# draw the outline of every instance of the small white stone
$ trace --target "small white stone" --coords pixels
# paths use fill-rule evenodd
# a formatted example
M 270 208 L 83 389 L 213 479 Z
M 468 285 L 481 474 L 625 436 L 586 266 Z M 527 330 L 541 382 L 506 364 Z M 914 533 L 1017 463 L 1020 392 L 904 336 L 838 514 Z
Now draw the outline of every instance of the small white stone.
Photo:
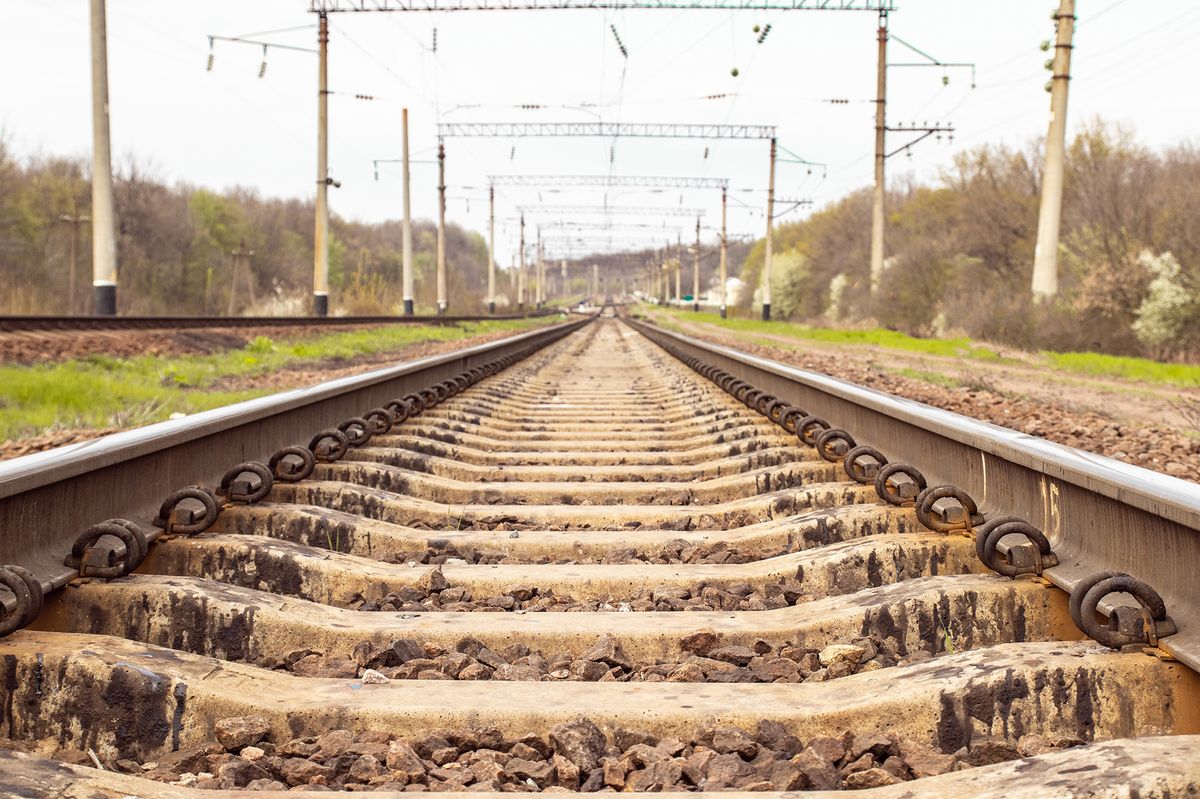
M 265 751 L 258 747 L 254 746 L 246 746 L 240 752 L 240 756 L 245 759 L 251 762 L 257 761 L 265 755 Z
M 362 675 L 361 680 L 363 684 L 384 684 L 390 682 L 390 679 L 378 671 L 373 669 L 366 669 Z
M 169 419 L 173 420 L 178 419 L 186 418 L 186 414 L 181 412 L 174 412 L 169 415 Z
M 851 667 L 857 666 L 866 651 L 864 647 L 852 644 L 833 644 L 823 649 L 819 655 L 819 660 L 822 665 L 827 667 L 836 662 L 844 661 Z

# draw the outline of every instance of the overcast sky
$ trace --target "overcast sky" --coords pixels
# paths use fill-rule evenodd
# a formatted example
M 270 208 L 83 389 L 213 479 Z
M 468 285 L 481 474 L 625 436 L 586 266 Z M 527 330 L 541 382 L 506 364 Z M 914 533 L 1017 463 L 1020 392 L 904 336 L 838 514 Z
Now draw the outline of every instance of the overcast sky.
M 829 167 L 779 164 L 778 195 L 813 199 L 818 207 L 871 182 L 877 16 L 868 12 L 651 11 L 331 14 L 330 73 L 330 171 L 344 186 L 330 192 L 333 213 L 367 222 L 400 217 L 400 169 L 372 160 L 399 158 L 400 108 L 410 108 L 412 158 L 431 162 L 436 150 L 436 122 L 523 121 L 719 122 L 776 125 L 785 152 Z M 242 184 L 269 196 L 312 196 L 315 182 L 317 56 L 307 52 L 270 49 L 264 78 L 258 78 L 262 48 L 216 41 L 212 71 L 206 71 L 210 34 L 232 36 L 295 28 L 259 37 L 271 42 L 315 49 L 316 19 L 305 0 L 208 0 L 198 3 L 108 0 L 112 137 L 117 166 L 131 157 L 164 179 L 219 189 Z M 952 122 L 958 131 L 953 144 L 927 140 L 889 162 L 890 176 L 933 181 L 955 151 L 988 141 L 1019 146 L 1045 132 L 1048 107 L 1041 41 L 1053 37 L 1052 0 L 898 0 L 891 33 L 941 61 L 977 64 L 976 88 L 967 69 L 892 69 L 888 122 Z M 1079 0 L 1068 130 L 1098 115 L 1130 125 L 1149 146 L 1166 146 L 1195 138 L 1200 96 L 1193 85 L 1200 61 L 1200 4 L 1191 0 Z M 730 234 L 762 234 L 767 166 L 767 143 L 668 139 L 452 139 L 447 140 L 448 219 L 485 232 L 489 174 L 597 174 L 725 177 L 731 181 Z M 89 34 L 87 0 L 7 1 L 1 60 L 0 126 L 17 154 L 85 155 L 90 153 Z M 601 204 L 598 192 L 503 188 L 497 192 L 497 259 L 506 265 L 515 249 L 517 204 Z M 719 222 L 719 194 L 612 190 L 609 204 L 702 208 L 708 241 Z M 694 237 L 695 218 L 617 217 L 641 225 L 611 234 L 633 248 L 645 238 Z M 436 166 L 413 164 L 414 212 L 429 219 L 436 213 Z M 893 39 L 891 62 L 921 59 Z M 760 45 L 753 27 L 770 23 L 770 33 Z M 614 24 L 629 54 L 623 58 L 610 28 Z M 889 149 L 904 144 L 903 134 L 890 134 Z

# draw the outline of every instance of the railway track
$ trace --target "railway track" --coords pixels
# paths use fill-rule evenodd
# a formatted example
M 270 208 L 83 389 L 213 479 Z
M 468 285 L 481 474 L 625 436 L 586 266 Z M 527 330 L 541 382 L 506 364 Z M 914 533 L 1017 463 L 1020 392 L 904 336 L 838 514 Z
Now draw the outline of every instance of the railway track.
M 0 729 L 17 752 L 0 751 L 0 790 L 24 796 L 213 796 L 212 790 L 552 791 L 816 791 L 859 788 L 874 796 L 1192 796 L 1200 792 L 1200 679 L 1195 486 L 630 321 L 579 320 L 474 348 L 0 466 L 0 549 L 6 608 Z M 221 488 L 175 490 L 198 479 Z
M 302 327 L 400 324 L 455 324 L 472 321 L 518 319 L 561 313 L 561 308 L 549 308 L 523 313 L 482 315 L 395 316 L 397 315 L 276 317 L 148 316 L 96 316 L 0 315 L 0 333 L 15 332 L 165 330 L 189 330 L 209 328 Z

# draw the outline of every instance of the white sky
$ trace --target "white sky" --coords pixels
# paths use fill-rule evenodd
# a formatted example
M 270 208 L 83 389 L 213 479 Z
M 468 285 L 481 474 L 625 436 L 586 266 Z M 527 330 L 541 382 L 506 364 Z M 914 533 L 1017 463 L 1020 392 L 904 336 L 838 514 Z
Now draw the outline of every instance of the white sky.
M 871 182 L 876 16 L 861 12 L 653 11 L 331 14 L 330 89 L 338 93 L 375 95 L 371 103 L 340 94 L 330 98 L 330 173 L 344 185 L 330 194 L 334 213 L 371 222 L 400 216 L 399 168 L 381 164 L 376 182 L 371 159 L 399 158 L 400 107 L 409 106 L 413 159 L 433 159 L 438 121 L 530 121 L 721 122 L 778 125 L 781 146 L 804 158 L 829 164 L 826 178 L 795 163 L 778 166 L 778 196 L 812 198 L 818 207 Z M 270 196 L 311 196 L 315 183 L 316 55 L 271 49 L 265 78 L 257 78 L 262 49 L 217 41 L 213 72 L 205 72 L 209 34 L 234 35 L 304 26 L 308 28 L 264 36 L 269 41 L 315 48 L 315 21 L 305 0 L 209 0 L 189 3 L 158 0 L 108 0 L 112 132 L 115 161 L 132 155 L 164 178 L 219 189 L 238 183 Z M 1040 41 L 1053 37 L 1052 0 L 898 0 L 891 33 L 944 61 L 974 61 L 979 67 L 975 91 L 965 70 L 923 69 L 891 70 L 888 123 L 951 121 L 959 131 L 952 146 L 928 140 L 889 162 L 890 175 L 932 180 L 957 149 L 989 141 L 1019 145 L 1044 132 L 1049 104 Z M 1080 0 L 1070 105 L 1070 130 L 1096 115 L 1133 125 L 1143 142 L 1158 147 L 1193 138 L 1200 98 L 1193 84 L 1199 60 L 1200 4 L 1191 0 Z M 487 174 L 637 174 L 725 177 L 732 181 L 730 233 L 761 235 L 767 173 L 767 143 L 660 139 L 466 139 L 447 139 L 448 219 L 484 233 Z M 5 25 L 0 40 L 0 124 L 18 154 L 88 155 L 90 148 L 89 28 L 87 0 L 4 1 Z M 610 204 L 703 207 L 707 229 L 720 224 L 717 192 L 638 192 L 617 188 L 609 193 Z M 539 202 L 537 189 L 497 189 L 497 260 L 506 265 L 516 248 L 515 205 Z M 694 236 L 694 219 L 667 218 L 668 230 L 646 230 L 660 219 L 618 217 L 644 226 L 612 234 L 624 240 Z M 413 164 L 414 213 L 427 219 L 435 215 L 436 166 Z M 541 191 L 546 204 L 597 204 L 601 193 Z M 630 55 L 622 59 L 609 28 L 614 23 Z M 916 58 L 893 40 L 890 61 Z M 768 23 L 773 27 L 761 46 L 751 27 Z M 557 106 L 539 111 L 519 109 L 519 104 Z M 890 135 L 890 150 L 904 143 L 900 134 Z M 826 98 L 848 98 L 847 106 L 824 103 Z M 438 52 L 429 49 L 436 27 Z

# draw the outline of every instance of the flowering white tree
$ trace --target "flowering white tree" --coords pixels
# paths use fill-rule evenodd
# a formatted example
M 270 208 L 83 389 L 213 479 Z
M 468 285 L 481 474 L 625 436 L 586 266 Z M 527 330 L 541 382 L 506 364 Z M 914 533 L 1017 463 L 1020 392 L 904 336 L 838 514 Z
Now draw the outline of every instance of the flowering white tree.
M 1137 259 L 1153 276 L 1149 286 L 1148 295 L 1137 310 L 1137 318 L 1132 327 L 1137 338 L 1147 347 L 1162 356 L 1187 347 L 1188 343 L 1184 339 L 1185 332 L 1196 317 L 1198 303 L 1196 298 L 1181 281 L 1181 266 L 1175 257 L 1169 252 L 1156 256 L 1148 250 L 1142 252 Z

